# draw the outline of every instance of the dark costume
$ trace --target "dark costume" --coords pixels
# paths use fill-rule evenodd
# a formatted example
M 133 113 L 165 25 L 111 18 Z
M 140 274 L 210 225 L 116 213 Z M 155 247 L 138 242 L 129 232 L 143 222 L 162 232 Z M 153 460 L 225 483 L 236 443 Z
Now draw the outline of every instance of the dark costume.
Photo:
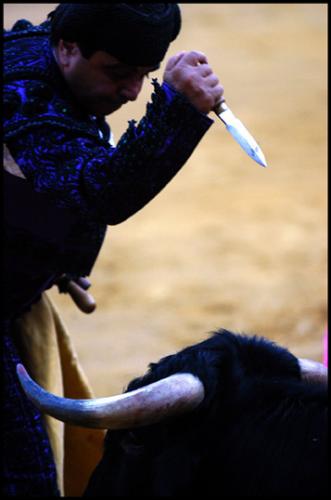
M 5 305 L 2 324 L 4 344 L 3 481 L 5 495 L 59 495 L 52 453 L 39 411 L 33 407 L 22 392 L 16 376 L 16 364 L 21 360 L 13 339 L 15 321 L 39 299 L 42 292 L 51 287 L 63 273 L 74 278 L 90 274 L 104 239 L 107 225 L 120 223 L 135 213 L 156 196 L 181 168 L 213 121 L 198 111 L 181 95 L 164 82 L 161 86 L 154 80 L 154 92 L 145 115 L 137 126 L 133 120 L 115 148 L 109 144 L 109 128 L 106 122 L 86 114 L 76 102 L 60 72 L 53 56 L 49 40 L 49 22 L 34 27 L 28 21 L 18 21 L 11 31 L 5 32 L 4 59 L 4 142 L 26 179 L 4 172 L 5 204 L 5 249 L 4 272 Z

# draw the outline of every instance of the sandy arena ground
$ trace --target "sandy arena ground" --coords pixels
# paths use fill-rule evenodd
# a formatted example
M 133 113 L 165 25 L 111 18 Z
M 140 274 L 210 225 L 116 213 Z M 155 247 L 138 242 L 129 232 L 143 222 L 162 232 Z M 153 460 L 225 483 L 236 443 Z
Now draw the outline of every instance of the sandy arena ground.
M 326 130 L 327 70 L 327 4 L 183 4 L 183 28 L 180 36 L 169 49 L 170 56 L 181 50 L 197 49 L 205 53 L 223 85 L 229 105 L 260 143 L 270 167 L 264 169 L 253 162 L 233 140 L 217 119 L 183 169 L 161 194 L 140 212 L 121 225 L 110 227 L 106 241 L 91 277 L 97 309 L 90 317 L 80 312 L 69 297 L 50 292 L 71 332 L 82 364 L 98 397 L 123 390 L 130 379 L 143 373 L 150 362 L 203 339 L 212 331 L 221 327 L 265 336 L 286 346 L 296 355 L 321 360 L 322 338 L 327 319 L 327 162 Z M 125 130 L 130 118 L 141 119 L 152 88 L 148 81 L 139 100 L 108 118 L 117 140 Z M 26 18 L 39 23 L 55 4 L 5 4 L 5 27 L 9 28 L 17 18 Z M 155 75 L 161 79 L 165 63 Z

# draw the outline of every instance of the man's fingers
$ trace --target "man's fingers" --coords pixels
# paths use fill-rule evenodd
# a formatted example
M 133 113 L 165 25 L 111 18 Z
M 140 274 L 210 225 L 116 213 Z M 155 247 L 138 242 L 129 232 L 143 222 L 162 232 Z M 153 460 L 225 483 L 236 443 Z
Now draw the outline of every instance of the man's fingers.
M 204 53 L 197 51 L 190 51 L 185 54 L 185 62 L 194 66 L 200 64 L 208 64 L 208 61 L 206 56 Z
M 197 68 L 197 69 L 202 77 L 206 77 L 212 74 L 213 73 L 212 68 L 208 65 L 210 64 L 202 63 Z
M 188 52 L 181 52 L 170 58 L 165 69 L 164 76 L 164 81 L 172 85 L 174 89 L 186 96 L 193 105 L 202 113 L 209 113 L 222 98 L 224 92 L 223 88 L 220 84 L 218 79 L 209 65 L 206 55 L 202 52 L 193 50 Z
M 197 51 L 192 51 L 188 52 L 182 51 L 177 54 L 171 57 L 168 61 L 166 67 L 166 71 L 172 71 L 175 67 L 180 61 L 184 62 L 190 66 L 201 66 L 201 71 L 205 73 L 201 76 L 206 76 L 212 72 L 211 68 L 209 67 L 206 55 L 204 53 Z
M 166 68 L 167 71 L 171 71 L 182 58 L 185 54 L 185 51 L 181 51 L 181 52 L 173 56 L 169 59 L 167 63 Z
M 217 76 L 215 74 L 211 74 L 204 78 L 204 80 L 205 84 L 211 87 L 215 87 L 219 84 L 219 80 Z
M 215 105 L 221 102 L 223 102 L 225 101 L 224 94 L 224 89 L 222 85 L 218 84 L 216 86 L 212 88 L 215 100 Z

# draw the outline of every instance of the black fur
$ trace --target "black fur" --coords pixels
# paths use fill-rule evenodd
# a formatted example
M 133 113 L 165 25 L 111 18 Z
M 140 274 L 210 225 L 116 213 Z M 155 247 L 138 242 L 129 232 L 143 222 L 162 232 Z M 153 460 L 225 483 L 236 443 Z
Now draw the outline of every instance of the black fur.
M 189 495 L 254 496 L 258 495 L 313 496 L 327 495 L 327 388 L 320 384 L 309 384 L 301 379 L 298 359 L 285 349 L 261 337 L 251 337 L 220 330 L 209 339 L 150 365 L 150 369 L 144 377 L 132 381 L 127 390 L 132 390 L 177 372 L 192 372 L 203 381 L 207 397 L 193 412 L 139 429 L 107 432 L 104 456 L 92 475 L 85 496 L 162 496 Z

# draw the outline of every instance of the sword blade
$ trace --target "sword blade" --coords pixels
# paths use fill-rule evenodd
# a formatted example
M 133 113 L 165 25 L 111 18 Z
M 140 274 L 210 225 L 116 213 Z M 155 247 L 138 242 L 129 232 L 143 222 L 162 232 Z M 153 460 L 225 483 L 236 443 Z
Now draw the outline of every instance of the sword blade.
M 255 161 L 263 167 L 267 167 L 267 163 L 264 155 L 260 147 L 255 140 L 242 123 L 233 113 L 224 101 L 215 108 L 215 112 L 225 125 L 228 131 L 236 141 L 249 156 Z

